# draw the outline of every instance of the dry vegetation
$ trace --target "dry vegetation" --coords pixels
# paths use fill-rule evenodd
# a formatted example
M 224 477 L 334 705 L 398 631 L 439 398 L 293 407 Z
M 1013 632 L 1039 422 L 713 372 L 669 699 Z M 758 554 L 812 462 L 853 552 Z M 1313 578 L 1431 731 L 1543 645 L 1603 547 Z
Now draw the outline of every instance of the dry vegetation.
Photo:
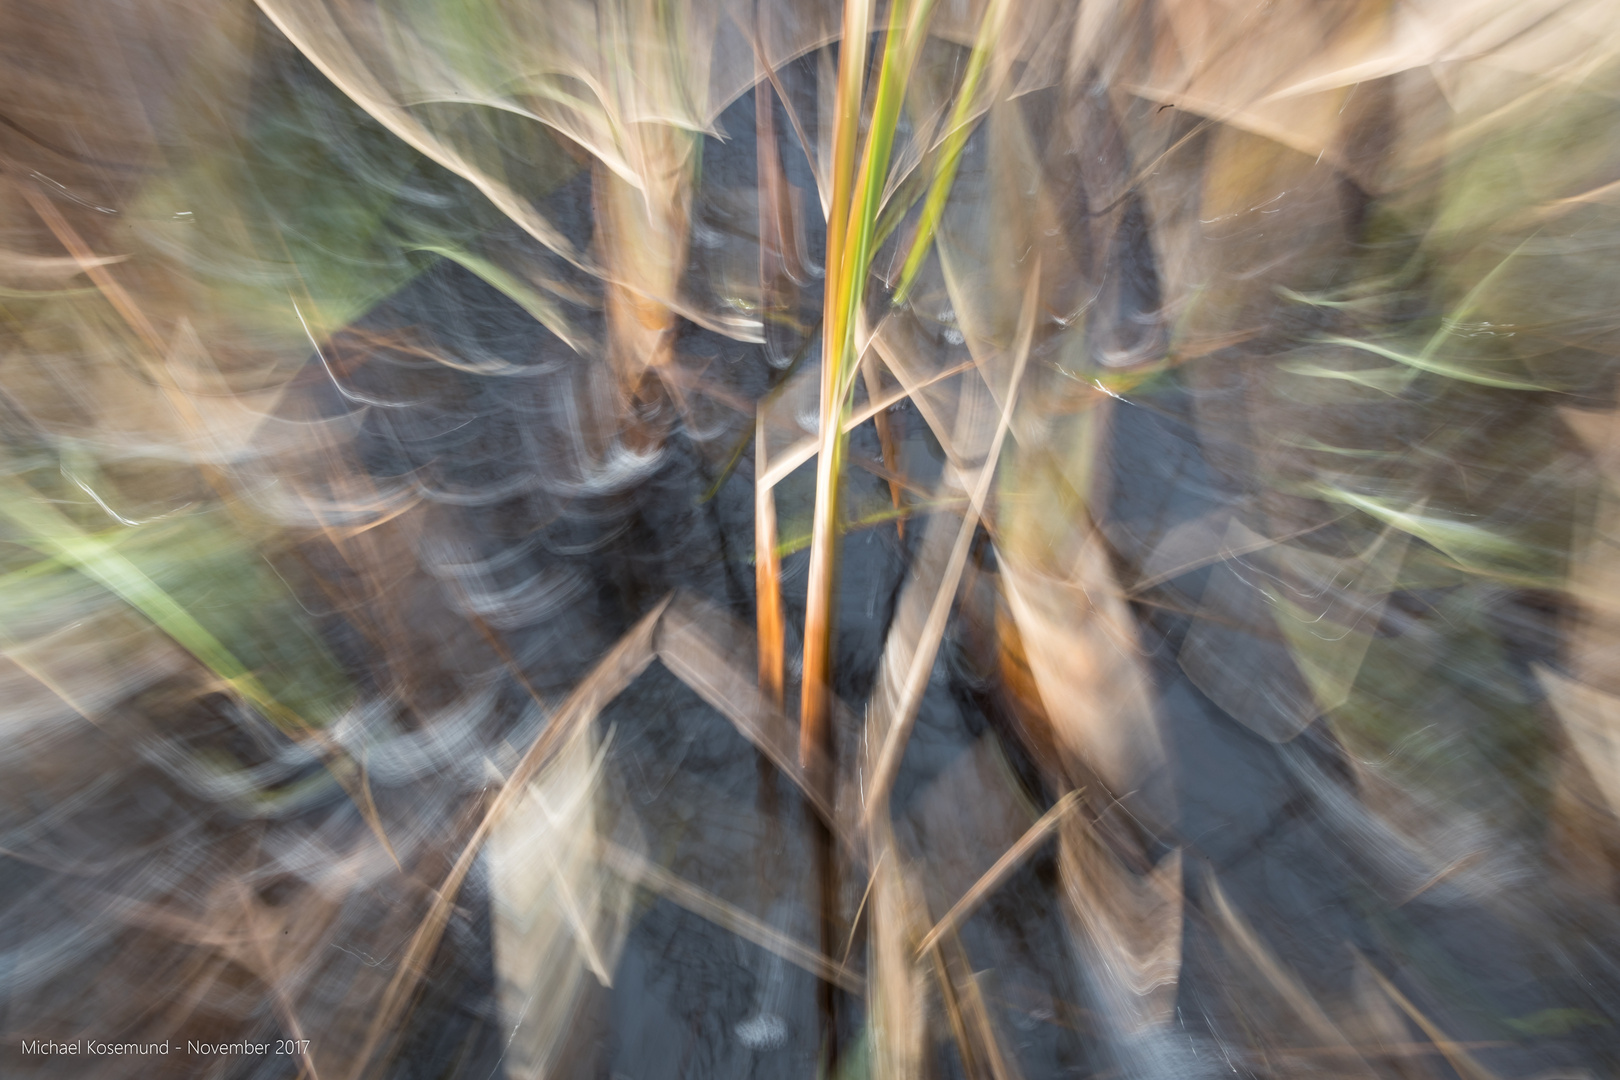
M 71 5 L 5 0 L 0 17 L 0 1074 L 23 1076 L 873 1076 L 1599 1077 L 1620 1069 L 1620 404 L 1620 9 L 1613 0 L 635 0 L 167 0 Z M 308 1039 L 294 1059 L 53 1060 L 21 1053 L 24 1039 Z M 646 935 L 675 918 L 701 943 L 655 961 Z M 762 987 L 733 1018 L 742 968 Z

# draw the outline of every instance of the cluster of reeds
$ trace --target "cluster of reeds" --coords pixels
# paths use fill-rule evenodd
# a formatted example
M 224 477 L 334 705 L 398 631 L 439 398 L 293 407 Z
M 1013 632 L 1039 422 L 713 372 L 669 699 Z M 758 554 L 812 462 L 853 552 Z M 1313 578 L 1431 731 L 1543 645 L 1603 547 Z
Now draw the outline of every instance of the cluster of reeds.
M 0 40 L 0 417 L 0 907 L 7 1075 L 452 1075 L 697 1074 L 760 1069 L 857 1077 L 1095 1075 L 1596 1076 L 1613 1067 L 1620 854 L 1620 447 L 1617 429 L 1620 15 L 1612 0 L 844 0 L 279 0 L 79 6 L 8 0 Z M 728 990 L 626 961 L 636 935 L 671 905 L 807 981 L 759 996 L 746 1023 L 658 1027 L 625 998 Z M 293 1063 L 26 1059 L 23 1039 L 264 1037 L 304 1039 Z

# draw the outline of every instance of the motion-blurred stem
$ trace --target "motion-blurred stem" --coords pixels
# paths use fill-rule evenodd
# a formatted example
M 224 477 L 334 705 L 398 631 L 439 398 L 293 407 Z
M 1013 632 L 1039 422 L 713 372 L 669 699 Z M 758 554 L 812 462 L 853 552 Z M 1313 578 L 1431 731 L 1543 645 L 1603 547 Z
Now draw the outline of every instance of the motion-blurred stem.
M 657 393 L 647 377 L 659 375 L 672 357 L 676 320 L 673 307 L 686 257 L 696 154 L 695 140 L 691 133 L 666 124 L 638 123 L 630 127 L 641 166 L 640 185 L 634 185 L 607 167 L 598 165 L 595 178 L 596 216 L 601 238 L 602 259 L 610 275 L 606 291 L 609 360 L 622 388 L 637 402 Z
M 837 769 L 830 724 L 835 572 L 840 515 L 839 494 L 854 378 L 861 366 L 855 334 L 905 88 L 932 6 L 932 0 L 896 0 L 889 11 L 889 26 L 858 175 L 854 165 L 872 8 L 871 0 L 846 0 L 838 82 L 824 303 L 819 455 L 807 598 L 801 712 L 801 760 L 807 767 L 820 758 L 826 775 L 812 779 L 831 797 Z M 816 838 L 823 949 L 831 951 L 840 939 L 837 921 L 839 879 L 835 845 L 818 820 Z M 837 1061 L 837 1016 L 829 986 L 823 996 L 829 1065 Z
M 821 436 L 808 582 L 801 708 L 801 762 L 808 766 L 826 742 L 830 692 L 834 570 L 838 511 L 838 482 L 844 445 L 840 391 L 844 354 L 847 347 L 849 294 L 857 287 L 850 267 L 846 266 L 846 233 L 854 187 L 854 167 L 872 0 L 846 0 L 838 79 L 832 170 L 832 196 L 828 218 L 823 330 L 820 426 Z
M 871 10 L 870 0 L 850 0 L 846 6 L 834 144 L 833 197 L 829 216 L 818 469 L 808 586 L 801 716 L 801 757 L 808 762 L 815 747 L 825 741 L 830 695 L 834 573 L 839 515 L 839 491 L 853 381 L 861 360 L 854 333 L 872 256 L 876 226 L 907 83 L 933 6 L 932 0 L 895 0 L 858 174 L 854 174 L 854 142 L 860 114 L 861 82 Z

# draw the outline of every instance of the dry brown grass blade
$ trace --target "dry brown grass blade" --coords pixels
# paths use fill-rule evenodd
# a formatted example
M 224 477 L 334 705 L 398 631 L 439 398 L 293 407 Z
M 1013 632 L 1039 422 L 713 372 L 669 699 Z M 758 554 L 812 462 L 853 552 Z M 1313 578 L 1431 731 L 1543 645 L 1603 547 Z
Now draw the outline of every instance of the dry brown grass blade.
M 969 1079 L 987 1077 L 991 1080 L 1020 1080 L 1021 1075 L 1014 1058 L 1007 1053 L 985 1000 L 979 977 L 972 969 L 967 953 L 953 932 L 933 951 L 936 974 L 940 980 L 941 989 Z
M 1351 1043 L 1310 993 L 1261 939 L 1243 915 L 1233 907 L 1214 874 L 1210 873 L 1207 879 L 1210 895 L 1219 926 L 1229 941 L 1228 948 L 1250 964 L 1271 988 L 1292 1014 L 1317 1041 L 1343 1051 L 1347 1056 L 1356 1054 Z M 1357 1056 L 1353 1065 L 1358 1075 L 1373 1076 L 1371 1068 Z
M 1060 824 L 1064 816 L 1078 804 L 1080 792 L 1072 790 L 1061 798 L 1027 830 L 1021 838 L 998 859 L 927 933 L 918 946 L 919 957 L 935 946 L 944 935 L 954 933 L 989 895 L 999 888 L 1024 861 Z
M 904 400 L 913 399 L 918 391 L 970 370 L 975 366 L 969 361 L 951 367 L 919 381 L 886 393 L 853 413 L 844 426 L 846 432 L 852 431 L 862 423 Z M 806 462 L 815 457 L 820 448 L 820 439 L 813 437 L 798 441 L 773 460 L 768 469 L 756 483 L 772 488 Z
M 766 81 L 774 89 L 807 161 L 815 185 L 817 198 L 824 218 L 829 216 L 831 195 L 827 171 L 829 130 L 824 124 L 818 131 L 819 139 L 810 139 L 802 116 L 794 104 L 792 96 L 783 85 L 780 72 L 762 42 L 771 24 L 767 4 L 759 4 L 760 17 L 752 41 L 755 58 L 756 94 Z M 830 50 L 826 49 L 839 35 L 830 31 L 824 39 L 806 44 L 815 51 L 823 76 L 817 85 L 825 95 L 833 80 L 824 76 Z
M 916 961 L 915 939 L 928 919 L 920 888 L 898 852 L 890 823 L 886 816 L 870 824 L 867 831 L 869 853 L 873 866 L 869 912 L 868 966 L 867 973 L 871 1064 L 874 1080 L 909 1080 L 920 1075 L 927 1030 L 923 973 Z
M 1247 543 L 1231 535 L 1231 512 L 1223 509 L 1180 523 L 1164 532 L 1143 564 L 1141 577 L 1126 589 L 1127 594 L 1134 597 L 1173 578 L 1216 562 L 1291 541 L 1325 527 L 1320 523 L 1304 526 L 1276 538 L 1255 536 Z
M 942 385 L 951 376 L 978 366 L 975 361 L 970 360 L 937 372 L 930 372 L 928 360 L 919 358 L 911 343 L 903 340 L 901 320 L 891 314 L 873 332 L 870 344 L 900 384 L 899 393 L 910 400 L 936 437 L 950 462 L 960 468 L 964 463 L 964 454 L 958 451 L 952 419 L 957 414 L 957 399 L 962 391 L 960 387 L 953 388 Z
M 1391 999 L 1434 1044 L 1452 1067 L 1465 1080 L 1498 1080 L 1497 1076 L 1478 1062 L 1464 1046 L 1452 1040 L 1429 1018 L 1363 956 L 1359 950 L 1354 950 L 1357 960 L 1373 978 L 1381 990 Z
M 868 822 L 887 811 L 887 794 L 899 769 L 900 759 L 952 607 L 971 543 L 995 474 L 1000 451 L 1011 424 L 1032 339 L 1041 273 L 1037 264 L 1030 277 L 1013 354 L 1011 378 L 994 435 L 970 494 L 970 503 L 948 551 L 936 551 L 931 559 L 926 549 L 935 546 L 936 528 L 929 528 L 918 571 L 907 585 L 886 646 L 868 722 L 880 741 L 864 796 Z M 937 583 L 926 583 L 923 575 L 937 567 Z
M 762 332 L 769 346 L 769 323 L 796 310 L 799 284 L 809 279 L 805 259 L 798 193 L 787 180 L 777 140 L 774 110 L 777 86 L 773 72 L 757 70 L 764 66 L 756 54 L 755 110 L 759 238 L 759 280 L 761 295 Z M 786 362 L 786 357 L 772 354 L 772 363 Z M 762 18 L 768 9 L 761 5 Z
M 403 867 L 382 823 L 380 814 L 376 806 L 364 760 L 350 758 L 341 746 L 330 744 L 322 737 L 321 741 L 328 754 L 327 761 L 328 768 L 344 787 L 391 861 L 402 871 Z M 353 761 L 356 774 L 351 780 L 347 769 L 341 769 L 334 766 Z
M 898 446 L 891 431 L 886 409 L 874 411 L 872 417 L 878 435 L 883 464 L 891 471 L 899 468 Z M 869 402 L 878 402 L 883 396 L 877 356 L 874 352 L 866 352 L 862 360 L 862 373 L 866 386 Z M 899 515 L 902 508 L 902 482 L 891 478 L 888 482 L 892 504 L 897 514 L 895 521 L 898 538 L 903 541 L 905 529 L 904 517 Z
M 163 357 L 167 352 L 167 345 L 140 307 L 106 267 L 113 259 L 96 256 L 51 201 L 29 184 L 23 183 L 19 187 L 30 206 L 69 252 L 80 268 L 92 281 L 155 357 Z
M 948 967 L 944 952 L 937 949 L 931 952 L 935 976 L 940 989 L 942 1003 L 946 1018 L 957 1046 L 966 1080 L 980 1080 L 983 1074 L 972 1032 L 958 996 L 956 981 Z
M 396 1035 L 396 1023 L 421 979 L 441 937 L 455 899 L 489 833 L 520 798 L 531 781 L 578 727 L 593 720 L 602 707 L 632 682 L 654 660 L 653 635 L 671 599 L 666 597 L 647 614 L 604 656 L 552 716 L 482 815 L 457 859 L 434 894 L 432 902 L 405 951 L 394 976 L 383 995 L 351 1076 L 360 1077 L 371 1063 L 385 1038 Z
M 611 844 L 607 848 L 607 859 L 611 867 L 628 878 L 732 933 L 754 943 L 849 993 L 860 995 L 865 988 L 861 977 L 844 965 L 798 942 L 744 911 L 696 886 L 630 850 Z
M 1010 613 L 1053 740 L 1069 768 L 1097 776 L 1109 792 L 1133 792 L 1132 811 L 1154 828 L 1173 818 L 1169 799 L 1152 784 L 1165 758 L 1163 738 L 1153 707 L 1131 614 L 1119 593 L 1100 535 L 1093 532 L 1082 537 L 1062 578 L 1033 566 L 1010 544 L 1001 563 L 1001 578 Z

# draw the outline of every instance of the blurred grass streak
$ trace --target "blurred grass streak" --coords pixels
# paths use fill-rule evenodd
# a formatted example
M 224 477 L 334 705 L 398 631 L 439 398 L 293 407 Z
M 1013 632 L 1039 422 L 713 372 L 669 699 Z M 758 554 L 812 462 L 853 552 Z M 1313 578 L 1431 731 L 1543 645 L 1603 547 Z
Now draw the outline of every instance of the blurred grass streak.
M 145 615 L 249 703 L 289 734 L 298 735 L 329 722 L 346 704 L 332 692 L 338 673 L 328 658 L 324 670 L 309 665 L 325 658 L 315 639 L 266 657 L 261 666 L 273 680 L 296 674 L 304 685 L 290 684 L 291 701 L 304 705 L 303 711 L 285 703 L 193 613 L 200 605 L 194 598 L 189 605 L 162 588 L 117 544 L 118 535 L 134 540 L 128 530 L 116 530 L 112 539 L 83 531 L 28 487 L 12 478 L 0 490 L 0 510 L 21 532 L 16 538 L 89 577 Z M 274 594 L 260 574 L 242 564 L 243 552 L 231 536 L 215 531 L 213 537 L 181 525 L 167 530 L 170 535 L 138 536 L 142 544 L 124 546 L 139 560 L 165 568 L 187 594 L 212 593 L 222 585 L 243 592 L 235 604 L 214 594 L 207 599 L 214 624 L 256 652 L 276 639 L 253 631 L 232 608 L 239 604 L 252 608 Z M 14 593 L 7 607 L 21 616 L 39 603 Z M 49 589 L 32 567 L 9 573 L 0 583 L 24 574 Z M 281 620 L 271 619 L 264 626 L 274 634 Z
M 944 211 L 969 133 L 969 124 L 978 91 L 1010 7 L 1010 0 L 993 0 L 986 7 L 949 121 L 913 240 L 902 268 L 899 282 L 894 291 L 893 301 L 897 306 L 907 300 Z

